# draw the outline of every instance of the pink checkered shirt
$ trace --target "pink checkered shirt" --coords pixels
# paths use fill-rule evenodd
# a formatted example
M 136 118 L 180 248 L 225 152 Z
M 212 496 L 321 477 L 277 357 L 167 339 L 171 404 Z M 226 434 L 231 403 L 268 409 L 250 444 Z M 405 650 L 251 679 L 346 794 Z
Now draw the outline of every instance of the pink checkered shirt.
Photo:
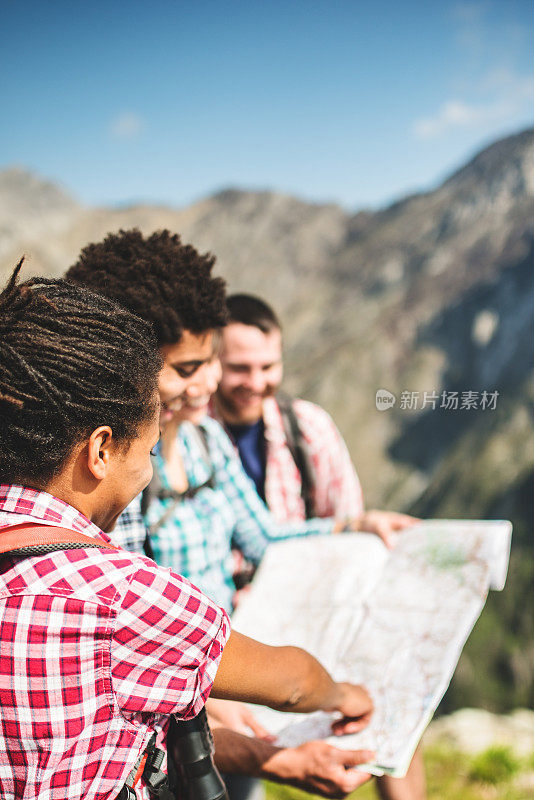
M 101 800 L 115 798 L 155 729 L 171 713 L 187 719 L 199 712 L 209 694 L 229 631 L 227 615 L 184 579 L 141 555 L 89 548 L 54 552 L 48 555 L 25 558 L 3 557 L 0 561 L 0 795 L 2 799 L 63 800 L 70 798 Z M 109 537 L 75 509 L 51 495 L 18 486 L 0 485 L 0 528 L 27 521 L 61 526 L 110 541 Z
M 303 437 L 306 441 L 315 476 L 314 501 L 316 517 L 332 517 L 339 519 L 358 517 L 364 511 L 361 486 L 346 446 L 337 428 L 329 415 L 320 406 L 298 399 L 293 403 Z M 266 398 L 263 404 L 263 414 L 267 452 L 265 489 L 267 505 L 278 521 L 283 522 L 305 519 L 305 509 L 301 491 L 302 485 L 300 475 L 287 444 L 281 415 L 275 398 Z

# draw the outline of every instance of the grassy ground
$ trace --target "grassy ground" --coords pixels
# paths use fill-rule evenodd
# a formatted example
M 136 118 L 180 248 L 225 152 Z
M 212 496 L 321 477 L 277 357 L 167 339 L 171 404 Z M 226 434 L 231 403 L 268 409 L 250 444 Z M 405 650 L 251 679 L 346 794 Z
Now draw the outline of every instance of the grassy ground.
M 428 800 L 534 800 L 534 758 L 518 760 L 510 752 L 500 748 L 489 750 L 475 757 L 470 757 L 442 746 L 435 746 L 424 751 L 427 780 Z M 273 784 L 267 784 L 267 800 L 311 800 L 313 796 L 298 790 Z M 351 796 L 355 800 L 377 800 L 377 796 L 371 781 Z

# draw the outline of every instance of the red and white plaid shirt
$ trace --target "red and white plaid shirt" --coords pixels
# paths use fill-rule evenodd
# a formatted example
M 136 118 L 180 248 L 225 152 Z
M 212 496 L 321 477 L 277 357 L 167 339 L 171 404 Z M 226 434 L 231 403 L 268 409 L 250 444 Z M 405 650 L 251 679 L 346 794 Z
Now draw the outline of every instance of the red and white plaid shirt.
M 316 517 L 333 517 L 337 519 L 353 518 L 359 516 L 364 510 L 361 486 L 344 441 L 330 416 L 320 407 L 307 401 L 296 399 L 293 405 L 314 471 L 315 482 L 313 498 Z M 267 449 L 265 490 L 268 507 L 279 522 L 285 522 L 305 519 L 305 507 L 301 492 L 302 486 L 301 477 L 288 447 L 282 419 L 278 405 L 274 398 L 265 398 L 263 405 L 263 415 Z
M 3 557 L 0 561 L 0 790 L 1 799 L 64 800 L 71 798 L 106 800 L 116 797 L 155 729 L 170 714 L 189 719 L 202 708 L 210 691 L 229 632 L 228 615 L 186 580 L 139 554 L 87 548 L 63 551 L 27 558 Z M 0 528 L 27 521 L 61 526 L 110 541 L 109 537 L 75 509 L 51 495 L 18 486 L 0 485 Z

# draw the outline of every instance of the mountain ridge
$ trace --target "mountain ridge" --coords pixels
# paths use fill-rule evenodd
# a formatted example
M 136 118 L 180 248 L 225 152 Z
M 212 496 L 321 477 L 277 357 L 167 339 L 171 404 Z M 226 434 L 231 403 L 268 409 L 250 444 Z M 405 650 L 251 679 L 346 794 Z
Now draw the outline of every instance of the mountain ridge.
M 534 684 L 524 679 L 526 665 L 534 673 L 534 630 L 521 613 L 534 600 L 530 586 L 534 568 L 534 544 L 530 524 L 534 511 L 534 350 L 530 343 L 534 340 L 534 127 L 489 145 L 432 190 L 407 196 L 378 211 L 363 210 L 351 213 L 334 204 L 309 203 L 277 192 L 246 192 L 228 187 L 181 210 L 143 205 L 119 209 L 86 208 L 48 182 L 41 188 L 37 177 L 21 178 L 22 191 L 37 194 L 27 198 L 27 215 L 22 198 L 14 198 L 17 174 L 0 173 L 0 251 L 5 275 L 24 251 L 30 255 L 27 273 L 62 274 L 87 242 L 100 240 L 109 231 L 137 226 L 146 233 L 166 226 L 200 249 L 217 254 L 216 273 L 226 276 L 231 290 L 249 291 L 266 297 L 280 313 L 285 331 L 287 389 L 320 403 L 331 412 L 346 439 L 361 478 L 368 505 L 396 508 L 434 516 L 509 516 L 515 524 L 520 549 L 511 566 L 516 585 L 490 604 L 489 617 L 495 620 L 508 659 L 504 667 L 496 653 L 488 680 L 497 711 L 508 703 L 534 703 Z M 401 408 L 402 393 L 454 392 L 499 392 L 496 411 Z M 374 402 L 377 389 L 393 391 L 398 400 L 392 411 L 379 412 Z M 480 695 L 471 671 L 461 668 L 457 682 L 458 691 Z M 520 659 L 506 637 L 519 630 L 527 644 Z M 503 670 L 509 690 L 508 702 L 497 687 Z

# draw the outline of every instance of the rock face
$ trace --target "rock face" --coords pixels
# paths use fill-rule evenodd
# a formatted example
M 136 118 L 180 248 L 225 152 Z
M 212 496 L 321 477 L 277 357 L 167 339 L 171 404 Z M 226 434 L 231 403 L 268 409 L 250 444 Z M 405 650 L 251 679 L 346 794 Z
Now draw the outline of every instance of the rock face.
M 40 255 L 39 262 L 49 272 L 49 260 L 61 255 L 61 245 L 55 244 L 55 240 L 60 241 L 75 222 L 81 211 L 81 207 L 68 194 L 51 182 L 41 180 L 36 176 L 16 167 L 0 173 L 0 258 L 4 270 L 15 253 L 19 257 L 25 249 L 35 250 Z
M 534 752 L 534 711 L 526 709 L 518 709 L 509 715 L 496 715 L 481 709 L 462 709 L 450 715 L 436 719 L 430 725 L 425 734 L 424 740 L 426 744 L 444 743 L 464 753 L 473 755 L 495 746 L 510 747 L 517 756 L 528 757 Z
M 476 704 L 489 695 L 495 709 L 534 702 L 534 626 L 526 610 L 532 606 L 534 481 L 534 372 L 534 130 L 528 130 L 491 145 L 432 192 L 414 195 L 378 212 L 349 215 L 335 205 L 316 205 L 278 194 L 226 190 L 183 210 L 144 206 L 118 209 L 84 209 L 56 187 L 20 170 L 0 174 L 0 251 L 5 272 L 27 251 L 29 273 L 61 274 L 85 243 L 102 238 L 109 231 L 136 226 L 147 232 L 167 226 L 201 249 L 213 250 L 232 290 L 254 291 L 275 304 L 285 324 L 287 389 L 323 404 L 334 416 L 351 449 L 369 505 L 411 510 L 421 515 L 461 517 L 510 517 L 515 524 L 515 547 L 509 586 L 500 598 L 492 598 L 468 646 L 450 695 L 451 703 Z M 477 408 L 441 408 L 443 394 L 475 392 Z M 374 402 L 377 389 L 387 389 L 398 398 L 392 410 L 378 411 Z M 496 408 L 479 408 L 484 391 L 497 399 Z M 485 660 L 482 675 L 473 668 L 474 655 Z

